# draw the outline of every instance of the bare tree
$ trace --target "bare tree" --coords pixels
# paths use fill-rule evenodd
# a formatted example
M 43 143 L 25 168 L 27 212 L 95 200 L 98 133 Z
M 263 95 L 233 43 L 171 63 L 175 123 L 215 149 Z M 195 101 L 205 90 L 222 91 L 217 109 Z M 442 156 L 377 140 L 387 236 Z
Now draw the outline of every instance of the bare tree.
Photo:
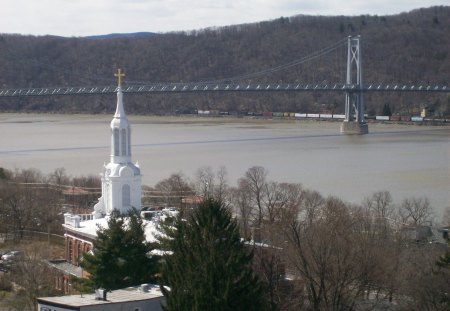
M 247 190 L 245 186 L 240 186 L 230 189 L 231 202 L 234 209 L 233 213 L 237 219 L 238 223 L 240 226 L 241 234 L 245 239 L 249 239 L 251 236 L 251 227 L 253 223 L 254 216 L 253 218 L 254 209 L 252 203 L 251 194 Z
M 402 296 L 409 298 L 399 300 L 399 305 L 405 310 L 418 310 L 440 311 L 449 310 L 450 300 L 448 296 L 450 285 L 450 270 L 448 266 L 437 265 L 443 250 L 432 244 L 430 245 L 414 245 L 405 250 L 401 260 L 401 265 L 397 271 L 403 278 L 403 281 L 397 289 Z
M 441 223 L 443 226 L 450 227 L 450 206 L 447 206 L 444 211 Z
M 159 191 L 165 198 L 165 202 L 167 205 L 176 206 L 182 209 L 183 207 L 182 203 L 182 199 L 185 197 L 193 194 L 193 190 L 189 185 L 186 179 L 182 173 L 174 173 L 168 178 L 161 181 L 155 185 L 155 189 Z
M 36 297 L 48 296 L 60 294 L 55 288 L 55 273 L 45 261 L 49 257 L 48 250 L 48 246 L 44 247 L 41 243 L 32 243 L 23 252 L 23 256 L 14 263 L 11 274 L 12 280 L 14 282 L 18 285 L 18 289 L 13 295 L 10 300 L 5 303 L 13 310 L 35 310 L 36 302 Z
M 2 189 L 1 197 L 2 197 L 3 206 L 6 228 L 8 232 L 12 233 L 14 241 L 15 240 L 23 236 L 23 231 L 32 223 L 34 209 L 33 205 L 33 201 L 29 201 L 31 197 L 30 190 L 24 185 L 12 182 L 5 185 Z
M 206 198 L 211 198 L 213 197 L 213 193 L 215 178 L 214 173 L 211 167 L 209 166 L 199 168 L 196 172 L 196 182 L 195 182 L 197 191 L 199 194 Z
M 49 178 L 49 182 L 58 185 L 68 185 L 70 182 L 70 180 L 68 176 L 67 175 L 65 168 L 56 168 L 53 173 L 50 174 Z
M 263 195 L 263 190 L 267 183 L 266 179 L 268 172 L 264 167 L 259 166 L 255 166 L 248 169 L 245 174 L 243 178 L 241 178 L 239 182 L 240 186 L 246 189 L 251 195 L 251 199 L 256 207 L 258 213 L 257 218 L 256 224 L 260 229 L 262 224 L 263 218 L 264 208 L 262 199 Z
M 303 189 L 301 184 L 287 183 L 267 182 L 262 190 L 262 195 L 263 217 L 264 218 L 263 227 L 266 227 L 264 231 L 279 231 L 279 226 L 283 227 L 287 223 L 291 221 L 291 219 L 297 216 L 302 205 L 303 193 Z M 270 234 L 269 239 L 273 241 L 273 234 Z
M 420 198 L 413 197 L 404 199 L 401 205 L 399 212 L 404 223 L 408 223 L 414 225 L 422 225 L 427 222 L 430 221 L 434 213 L 428 198 L 424 197 Z
M 335 198 L 327 198 L 322 215 L 312 220 L 304 221 L 293 219 L 286 231 L 286 236 L 288 240 L 288 258 L 295 272 L 305 283 L 307 294 L 307 298 L 310 303 L 312 310 L 339 310 L 351 307 L 355 299 L 360 293 L 360 289 L 353 286 L 357 276 L 354 259 L 356 251 L 352 246 L 352 218 L 349 210 L 344 203 Z
M 393 217 L 395 210 L 393 203 L 392 205 L 393 200 L 390 191 L 379 191 L 374 193 L 369 197 L 365 198 L 364 204 L 371 212 L 375 217 L 381 219 L 385 219 Z
M 215 175 L 216 179 L 214 191 L 214 198 L 219 201 L 226 205 L 229 205 L 229 188 L 227 178 L 228 173 L 227 172 L 226 167 L 222 166 L 221 166 Z
M 355 310 L 363 300 L 366 306 L 374 307 L 383 300 L 393 300 L 394 294 L 398 292 L 402 277 L 395 273 L 400 269 L 402 262 L 403 244 L 400 237 L 396 235 L 394 230 L 384 230 L 380 233 L 380 227 L 367 208 L 347 204 L 334 197 L 323 199 L 316 192 L 306 192 L 302 200 L 303 204 L 299 217 L 292 219 L 290 225 L 285 228 L 285 235 L 287 239 L 286 252 L 289 268 L 299 280 L 303 281 L 303 285 L 306 290 L 304 299 L 308 301 L 308 310 Z M 309 210 L 305 210 L 305 203 L 309 200 Z
M 302 206 L 299 217 L 310 224 L 321 215 L 325 201 L 325 200 L 319 192 L 310 190 L 305 190 L 303 194 Z
M 227 205 L 226 199 L 228 194 L 227 171 L 224 166 L 220 167 L 215 173 L 211 167 L 207 166 L 208 167 L 202 167 L 197 170 L 196 175 L 195 187 L 200 195 L 206 198 L 213 198 Z

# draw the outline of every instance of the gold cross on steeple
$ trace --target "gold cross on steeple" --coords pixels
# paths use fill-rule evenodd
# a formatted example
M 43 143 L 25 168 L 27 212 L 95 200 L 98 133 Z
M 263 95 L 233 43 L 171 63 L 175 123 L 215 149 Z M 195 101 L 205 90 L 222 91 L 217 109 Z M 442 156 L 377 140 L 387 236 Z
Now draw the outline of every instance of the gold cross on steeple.
M 116 76 L 118 80 L 118 84 L 119 88 L 121 86 L 122 78 L 126 76 L 125 75 L 121 70 L 122 69 L 118 69 L 118 72 L 114 74 L 115 78 Z

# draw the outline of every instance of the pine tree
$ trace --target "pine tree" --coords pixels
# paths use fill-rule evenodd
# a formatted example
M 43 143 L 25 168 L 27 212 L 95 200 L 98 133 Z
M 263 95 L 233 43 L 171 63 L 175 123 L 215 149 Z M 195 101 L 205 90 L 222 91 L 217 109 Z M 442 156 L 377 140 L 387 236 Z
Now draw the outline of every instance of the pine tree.
M 163 307 L 165 311 L 202 310 L 227 311 L 246 310 L 264 310 L 266 306 L 262 285 L 251 269 L 252 255 L 246 248 L 239 235 L 238 227 L 228 211 L 218 202 L 211 199 L 201 204 L 187 221 L 179 218 L 175 225 L 176 230 L 171 231 L 171 246 L 173 253 L 166 256 L 162 271 L 162 284 L 161 288 L 166 298 L 166 303 Z
M 99 228 L 97 231 L 97 238 L 93 244 L 93 253 L 85 253 L 81 262 L 81 267 L 89 273 L 89 282 L 100 288 L 111 290 L 156 281 L 155 275 L 158 271 L 158 257 L 150 257 L 148 254 L 155 246 L 145 241 L 145 226 L 142 220 L 137 213 L 131 213 L 129 217 L 123 217 L 117 212 L 113 212 L 108 222 L 107 228 Z

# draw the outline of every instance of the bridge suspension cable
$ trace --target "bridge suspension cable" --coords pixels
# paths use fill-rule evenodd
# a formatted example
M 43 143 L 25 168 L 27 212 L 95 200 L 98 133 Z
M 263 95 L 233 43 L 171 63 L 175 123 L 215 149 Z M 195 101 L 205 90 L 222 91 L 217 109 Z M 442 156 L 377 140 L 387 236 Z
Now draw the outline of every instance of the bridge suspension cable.
M 332 52 L 338 48 L 345 45 L 347 41 L 347 38 L 344 38 L 328 46 L 303 57 L 284 64 L 261 70 L 256 72 L 244 74 L 232 77 L 221 79 L 209 81 L 203 81 L 199 83 L 206 83 L 210 84 L 219 83 L 230 83 L 241 80 L 246 79 L 254 78 L 258 77 L 263 76 L 269 73 L 273 73 L 285 70 L 290 68 L 307 62 Z M 146 82 L 128 81 L 129 84 L 153 84 L 150 82 Z
M 450 93 L 450 88 L 447 86 L 418 85 L 394 84 L 372 84 L 361 86 L 358 81 L 341 83 L 327 83 L 325 79 L 322 83 L 281 83 L 277 82 L 267 83 L 261 83 L 235 82 L 240 80 L 258 77 L 270 73 L 281 71 L 307 62 L 332 52 L 336 50 L 344 44 L 349 38 L 345 38 L 334 43 L 320 50 L 298 59 L 285 64 L 265 69 L 252 73 L 244 74 L 229 78 L 206 82 L 168 83 L 134 82 L 130 81 L 122 87 L 123 93 L 163 93 L 216 92 L 344 92 L 348 94 L 370 92 L 439 92 Z M 4 89 L 0 89 L 0 97 L 37 96 L 68 95 L 93 95 L 112 94 L 117 91 L 116 86 L 83 86 L 81 87 L 59 87 Z

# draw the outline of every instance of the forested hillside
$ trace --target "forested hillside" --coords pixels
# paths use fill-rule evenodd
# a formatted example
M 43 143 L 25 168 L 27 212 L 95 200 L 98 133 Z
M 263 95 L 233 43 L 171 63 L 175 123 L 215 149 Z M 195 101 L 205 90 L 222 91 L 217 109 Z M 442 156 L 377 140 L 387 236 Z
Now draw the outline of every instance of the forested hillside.
M 39 37 L 7 34 L 0 35 L 0 88 L 25 88 L 29 87 L 111 85 L 115 84 L 113 73 L 118 67 L 126 71 L 125 83 L 158 82 L 216 81 L 258 72 L 297 60 L 328 47 L 350 35 L 361 35 L 364 82 L 403 83 L 450 85 L 450 6 L 416 10 L 393 16 L 296 16 L 257 23 L 186 32 L 97 38 L 66 38 L 50 36 Z M 246 94 L 222 93 L 218 94 L 202 94 L 130 95 L 126 97 L 127 109 L 130 113 L 151 114 L 173 113 L 178 110 L 209 109 L 232 111 L 276 111 L 309 112 L 331 111 L 342 114 L 344 107 L 344 94 L 302 93 L 258 93 Z M 311 61 L 268 74 L 248 77 L 235 81 L 256 82 L 276 82 L 327 83 L 344 82 L 347 50 L 344 42 L 339 48 Z M 38 98 L 0 98 L 0 111 L 46 111 L 103 113 L 112 111 L 115 106 L 113 96 L 42 97 Z M 380 114 L 383 106 L 388 103 L 394 112 L 416 114 L 424 105 L 433 108 L 437 116 L 450 115 L 450 94 L 432 95 L 401 95 L 383 94 L 366 94 L 365 99 L 367 113 Z

